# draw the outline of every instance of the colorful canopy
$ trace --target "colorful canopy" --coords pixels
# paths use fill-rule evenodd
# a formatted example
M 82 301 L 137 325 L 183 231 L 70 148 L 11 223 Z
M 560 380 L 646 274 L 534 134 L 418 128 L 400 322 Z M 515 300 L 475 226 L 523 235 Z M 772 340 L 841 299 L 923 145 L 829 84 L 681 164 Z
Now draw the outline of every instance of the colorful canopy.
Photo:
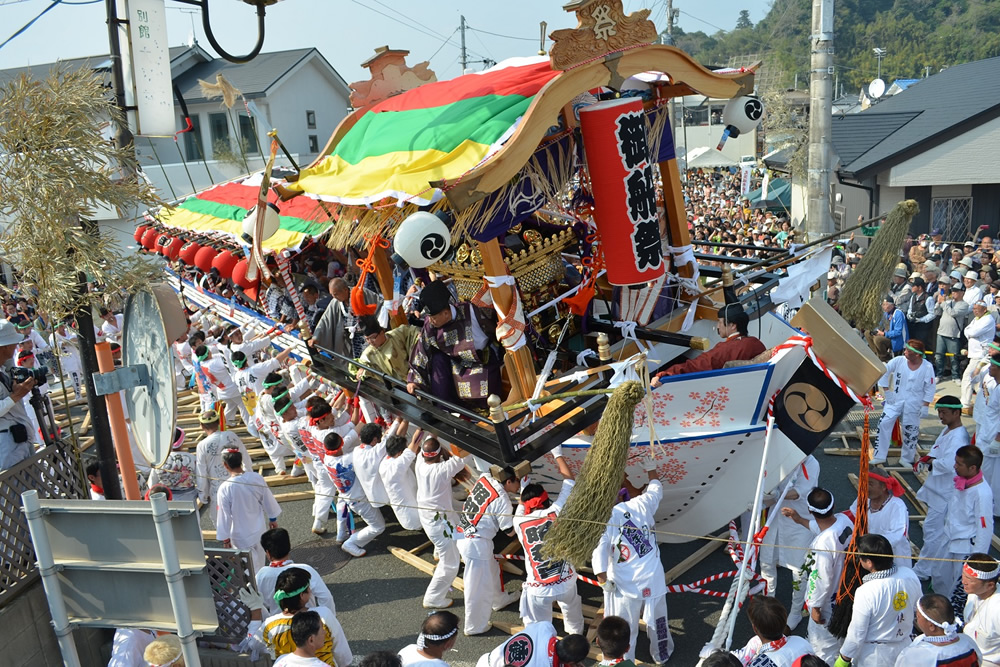
M 164 207 L 156 217 L 166 226 L 204 233 L 215 233 L 220 232 L 239 238 L 242 231 L 242 223 L 249 209 L 257 203 L 261 174 L 257 173 L 239 182 L 226 183 L 216 186 L 190 197 L 174 208 Z M 320 235 L 328 229 L 332 223 L 317 201 L 311 197 L 303 195 L 282 203 L 274 192 L 270 191 L 267 199 L 280 208 L 280 225 L 278 233 L 261 243 L 265 252 L 299 248 L 308 238 Z
M 426 206 L 441 197 L 441 192 L 428 185 L 432 181 L 457 178 L 478 164 L 507 140 L 541 88 L 561 72 L 551 69 L 548 59 L 524 58 L 507 61 L 487 71 L 468 74 L 452 80 L 427 84 L 383 101 L 364 113 L 327 156 L 314 167 L 304 170 L 298 181 L 290 186 L 327 200 L 353 206 L 365 206 L 389 198 Z

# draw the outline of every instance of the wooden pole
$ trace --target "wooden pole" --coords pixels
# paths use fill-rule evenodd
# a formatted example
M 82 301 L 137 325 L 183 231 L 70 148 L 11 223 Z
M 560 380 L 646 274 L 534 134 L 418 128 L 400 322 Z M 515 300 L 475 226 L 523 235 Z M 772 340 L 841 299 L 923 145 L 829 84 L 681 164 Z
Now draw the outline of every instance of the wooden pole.
M 376 247 L 372 250 L 376 276 L 380 287 L 384 300 L 391 302 L 394 297 L 395 288 L 393 270 L 386 250 Z M 390 320 L 393 328 L 407 323 L 407 319 L 405 314 L 401 309 L 394 313 L 390 314 Z
M 514 351 L 506 353 L 505 360 L 512 389 L 517 392 L 521 400 L 526 400 L 532 396 L 537 378 L 529 349 L 526 345 Z M 497 238 L 484 242 L 477 242 L 482 258 L 483 266 L 486 275 L 499 277 L 510 274 L 504 259 Z M 515 301 L 514 287 L 506 285 L 490 289 L 494 302 L 500 311 L 507 313 Z

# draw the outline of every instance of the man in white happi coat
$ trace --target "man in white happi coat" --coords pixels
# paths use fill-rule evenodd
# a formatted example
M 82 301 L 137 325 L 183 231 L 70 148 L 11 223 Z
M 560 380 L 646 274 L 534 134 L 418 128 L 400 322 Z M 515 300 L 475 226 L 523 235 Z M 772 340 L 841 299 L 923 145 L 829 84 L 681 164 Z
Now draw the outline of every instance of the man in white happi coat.
M 964 409 L 971 409 L 973 402 L 973 390 L 975 386 L 975 379 L 981 370 L 981 365 L 985 363 L 990 350 L 989 345 L 996 335 L 996 319 L 988 312 L 987 305 L 982 300 L 977 300 L 972 303 L 972 318 L 963 330 L 968 342 L 967 348 L 968 364 L 963 374 L 961 382 L 961 401 Z M 970 292 L 966 292 L 967 301 Z
M 897 657 L 893 667 L 975 667 L 982 664 L 982 655 L 976 644 L 969 636 L 958 632 L 954 612 L 947 597 L 935 594 L 927 594 L 918 600 L 915 624 L 921 632 Z
M 210 409 L 199 416 L 199 423 L 206 436 L 196 445 L 196 464 L 198 499 L 202 506 L 208 504 L 208 514 L 214 525 L 217 518 L 217 510 L 218 490 L 222 483 L 229 477 L 222 460 L 222 453 L 227 449 L 239 449 L 245 461 L 251 461 L 250 457 L 241 439 L 233 431 L 221 431 L 219 413 Z
M 355 557 L 363 557 L 366 553 L 363 547 L 385 530 L 385 523 L 381 513 L 370 504 L 358 479 L 354 456 L 358 450 L 346 451 L 344 438 L 337 431 L 331 430 L 325 434 L 323 443 L 326 451 L 323 463 L 338 492 L 338 496 L 346 502 L 349 509 L 364 519 L 367 525 L 354 533 L 340 546 L 345 552 Z
M 227 365 L 224 357 L 221 352 L 214 352 L 206 344 L 196 347 L 194 353 L 202 372 L 214 390 L 217 400 L 223 403 L 225 407 L 223 416 L 227 425 L 232 426 L 236 425 L 236 417 L 244 409 L 239 390 L 232 377 L 231 370 Z M 256 430 L 254 424 L 245 424 L 252 435 L 256 435 Z
M 281 431 L 281 421 L 275 412 L 274 405 L 276 399 L 287 395 L 294 404 L 313 391 L 306 378 L 289 388 L 280 374 L 273 372 L 266 376 L 261 384 L 262 389 L 258 399 L 254 417 L 265 451 L 275 468 L 277 474 L 283 476 L 288 474 L 286 457 L 299 455 L 286 443 Z M 305 474 L 301 461 L 296 460 L 291 473 L 293 477 Z
M 968 596 L 964 611 L 965 625 L 963 632 L 975 641 L 982 654 L 984 667 L 1000 667 L 1000 598 L 996 593 L 1000 567 L 994 558 L 985 553 L 973 553 L 963 566 L 961 580 L 964 591 Z
M 59 324 L 53 332 L 50 338 L 52 348 L 58 351 L 58 356 L 63 375 L 71 381 L 77 399 L 82 396 L 83 377 L 82 372 L 82 366 L 76 333 L 64 322 Z
M 803 562 L 813 535 L 808 528 L 798 524 L 775 508 L 776 515 L 761 544 L 759 558 L 761 574 L 767 585 L 768 595 L 775 596 L 777 592 L 777 567 L 784 567 L 790 570 L 794 587 L 787 622 L 789 629 L 794 629 L 801 620 L 805 594 L 805 586 L 794 584 L 801 581 Z M 817 485 L 820 472 L 820 463 L 810 454 L 791 476 L 791 486 L 781 506 L 792 508 L 800 515 L 808 514 L 807 494 Z M 784 482 L 778 487 L 783 488 Z
M 266 618 L 281 611 L 274 599 L 275 586 L 278 575 L 292 566 L 298 567 L 311 574 L 309 587 L 311 594 L 307 606 L 311 607 L 324 606 L 336 615 L 335 605 L 331 592 L 319 573 L 311 565 L 295 563 L 289 556 L 291 548 L 289 535 L 286 529 L 280 527 L 266 530 L 261 536 L 260 542 L 265 554 L 267 565 L 257 570 L 255 577 L 258 591 L 263 598 L 264 611 L 262 615 Z
M 1000 346 L 990 343 L 989 362 L 977 378 L 980 386 L 979 396 L 975 403 L 973 415 L 976 423 L 975 440 L 976 446 L 980 448 L 984 457 L 982 471 L 985 480 L 992 490 L 994 502 L 992 512 L 994 516 L 1000 516 L 1000 460 L 1000 391 L 997 391 L 1000 380 L 1000 353 L 992 348 Z
M 226 449 L 221 457 L 230 477 L 218 489 L 218 502 L 217 537 L 225 548 L 249 549 L 255 572 L 264 566 L 265 554 L 260 542 L 261 535 L 269 528 L 276 528 L 281 509 L 263 478 L 256 472 L 244 470 L 244 459 L 239 449 Z
M 743 648 L 731 652 L 747 667 L 792 667 L 796 660 L 804 655 L 811 654 L 813 650 L 807 639 L 794 635 L 785 635 L 787 612 L 782 604 L 773 596 L 755 595 L 747 601 L 747 614 L 755 635 Z
M 342 448 L 344 453 L 353 453 L 359 442 L 358 433 L 361 426 L 359 405 L 356 400 L 352 410 L 347 410 L 347 396 L 342 393 L 331 404 L 321 396 L 315 396 L 307 400 L 307 416 L 305 431 L 301 433 L 306 447 L 312 451 L 317 462 L 317 472 L 326 471 L 332 482 L 334 481 L 331 473 L 324 462 L 328 453 L 324 445 L 325 439 L 330 432 L 337 433 L 343 439 Z M 352 531 L 349 498 L 338 490 L 335 482 L 333 488 L 337 490 L 336 515 L 338 531 L 338 543 L 344 543 L 349 539 Z M 300 423 L 300 432 L 304 429 Z
M 914 571 L 921 579 L 930 579 L 932 559 L 944 558 L 949 550 L 945 534 L 945 522 L 948 515 L 949 502 L 955 490 L 953 479 L 955 456 L 959 448 L 970 444 L 968 431 L 962 424 L 962 408 L 959 398 L 953 395 L 947 395 L 938 398 L 935 406 L 940 420 L 944 427 L 928 453 L 917 462 L 914 470 L 927 470 L 928 474 L 916 495 L 917 499 L 927 504 L 927 512 L 923 526 L 923 542 Z
M 389 502 L 400 525 L 407 530 L 420 530 L 421 526 L 417 503 L 417 486 L 414 467 L 418 454 L 423 433 L 418 427 L 414 432 L 408 445 L 404 436 L 398 435 L 390 436 L 386 441 L 386 455 L 381 461 L 378 468 Z
M 808 507 L 812 517 L 812 522 L 819 531 L 812 541 L 803 566 L 806 589 L 806 604 L 810 614 L 807 637 L 817 656 L 831 665 L 836 658 L 842 641 L 831 634 L 827 627 L 831 618 L 834 599 L 840 579 L 845 557 L 844 552 L 853 535 L 853 524 L 847 516 L 835 512 L 835 500 L 832 492 L 817 486 L 807 496 Z M 810 521 L 800 516 L 791 508 L 782 508 L 781 512 L 803 526 L 810 526 Z
M 499 565 L 494 555 L 493 539 L 501 531 L 513 538 L 513 508 L 509 494 L 520 491 L 520 480 L 511 467 L 495 468 L 479 477 L 465 501 L 459 516 L 457 546 L 465 567 L 464 576 L 465 634 L 469 636 L 483 634 L 493 626 L 489 622 L 492 611 L 501 609 L 519 598 L 519 593 L 504 593 Z
M 523 624 L 542 621 L 551 622 L 553 614 L 553 603 L 557 603 L 563 615 L 563 621 L 566 632 L 573 634 L 582 634 L 584 630 L 581 598 L 577 588 L 577 575 L 569 561 L 553 561 L 543 557 L 544 539 L 567 500 L 574 485 L 574 477 L 563 457 L 561 447 L 557 446 L 551 453 L 563 478 L 560 494 L 553 504 L 543 486 L 536 483 L 527 484 L 521 492 L 521 502 L 515 512 L 514 525 L 517 537 L 524 550 L 525 558 L 526 580 L 523 584 L 520 611 Z
M 886 372 L 878 382 L 885 397 L 883 415 L 879 424 L 876 449 L 872 461 L 873 465 L 885 464 L 888 453 L 894 424 L 899 419 L 902 442 L 900 462 L 911 466 L 916 458 L 916 451 L 921 416 L 933 400 L 935 387 L 935 372 L 932 364 L 924 358 L 924 343 L 916 339 L 910 339 L 904 345 L 903 355 L 892 359 L 886 365 Z
M 909 568 L 912 566 L 912 551 L 908 537 L 909 521 L 909 511 L 902 497 L 905 491 L 899 481 L 892 477 L 880 475 L 872 470 L 869 474 L 868 513 L 868 532 L 885 537 L 891 544 L 897 566 Z M 857 501 L 855 499 L 847 513 L 849 519 L 855 522 L 857 514 Z
M 529 623 L 529 625 L 489 653 L 482 655 L 476 663 L 476 667 L 581 667 L 586 659 L 589 651 L 589 642 L 583 635 L 571 634 L 559 640 L 553 624 L 545 622 Z
M 408 421 L 396 419 L 383 434 L 382 427 L 374 423 L 364 424 L 358 432 L 359 443 L 354 452 L 354 463 L 358 479 L 370 504 L 374 508 L 379 508 L 389 504 L 389 498 L 379 471 L 380 464 L 386 456 L 386 444 L 389 438 L 399 433 L 406 433 L 408 426 Z
M 458 638 L 459 620 L 455 614 L 447 611 L 438 611 L 430 614 L 423 622 L 415 644 L 408 645 L 401 649 L 398 654 L 402 667 L 449 667 L 448 663 L 443 659 L 446 653 L 453 648 Z
M 920 581 L 910 568 L 900 568 L 895 565 L 892 545 L 884 536 L 869 533 L 858 538 L 857 549 L 859 556 L 860 565 L 867 573 L 855 593 L 851 619 L 847 634 L 838 656 L 836 666 L 849 665 L 856 667 L 881 667 L 893 665 L 898 655 L 909 643 L 918 601 L 922 593 Z
M 989 485 L 985 483 L 981 471 L 983 454 L 975 445 L 966 445 L 956 452 L 954 467 L 956 475 L 953 479 L 955 488 L 949 503 L 948 515 L 945 522 L 945 536 L 948 550 L 944 556 L 947 560 L 930 563 L 932 585 L 936 593 L 951 595 L 959 583 L 963 561 L 972 553 L 988 553 L 993 535 L 992 492 Z
M 452 479 L 468 476 L 462 459 L 447 452 L 436 438 L 428 435 L 421 447 L 421 455 L 416 464 L 417 502 L 421 524 L 428 538 L 434 545 L 435 553 L 439 559 L 423 599 L 423 607 L 428 608 L 447 608 L 453 604 L 453 600 L 446 598 L 449 588 L 460 567 L 460 554 L 454 538 L 459 519 L 454 509 L 451 487 Z
M 632 630 L 628 660 L 634 660 L 640 618 L 646 622 L 651 656 L 656 663 L 666 662 L 673 651 L 674 645 L 668 623 L 665 577 L 654 532 L 655 513 L 663 497 L 663 490 L 651 452 L 647 452 L 644 464 L 648 474 L 649 482 L 644 491 L 635 498 L 629 498 L 626 488 L 619 496 L 620 500 L 614 507 L 606 529 L 592 555 L 593 568 L 605 592 L 605 612 L 626 619 Z

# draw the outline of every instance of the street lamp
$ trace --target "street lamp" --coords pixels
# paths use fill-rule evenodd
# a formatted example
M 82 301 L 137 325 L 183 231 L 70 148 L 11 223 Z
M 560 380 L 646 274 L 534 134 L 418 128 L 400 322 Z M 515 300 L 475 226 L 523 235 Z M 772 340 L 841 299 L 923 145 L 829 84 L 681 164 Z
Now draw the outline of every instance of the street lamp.
M 181 3 L 200 7 L 202 11 L 203 28 L 210 43 L 217 53 L 225 59 L 238 64 L 248 63 L 259 54 L 263 45 L 265 32 L 265 7 L 275 4 L 281 0 L 241 0 L 246 4 L 256 7 L 258 19 L 258 39 L 256 45 L 250 53 L 244 56 L 234 56 L 223 49 L 219 44 L 215 37 L 211 27 L 209 11 L 209 0 L 176 0 Z
M 872 49 L 877 58 L 877 78 L 881 79 L 881 64 L 882 60 L 887 54 L 887 50 L 884 48 L 879 48 L 877 47 Z

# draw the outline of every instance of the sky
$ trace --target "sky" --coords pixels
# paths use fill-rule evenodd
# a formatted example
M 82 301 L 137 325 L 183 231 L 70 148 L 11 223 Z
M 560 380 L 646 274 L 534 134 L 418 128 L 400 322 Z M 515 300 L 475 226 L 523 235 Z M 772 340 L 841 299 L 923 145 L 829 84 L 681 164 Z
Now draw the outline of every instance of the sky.
M 509 57 L 533 55 L 539 50 L 540 21 L 548 22 L 547 33 L 556 29 L 575 27 L 574 16 L 562 10 L 565 0 L 505 0 L 501 2 L 440 0 L 283 0 L 267 10 L 264 52 L 316 46 L 347 82 L 368 79 L 367 72 L 359 66 L 379 46 L 411 50 L 410 65 L 429 59 L 440 80 L 461 74 L 458 26 L 463 13 L 467 22 L 467 48 L 472 70 L 482 69 L 484 58 L 499 61 Z M 24 32 L 0 48 L 0 69 L 50 63 L 58 59 L 107 54 L 109 50 L 104 0 L 63 0 Z M 674 0 L 674 8 L 681 11 L 677 24 L 687 32 L 734 28 L 740 9 L 747 9 L 755 23 L 765 16 L 773 0 Z M 255 8 L 235 0 L 209 0 L 213 32 L 221 46 L 234 55 L 249 53 L 257 39 Z M 193 31 L 199 45 L 212 52 L 203 30 L 200 11 L 192 6 L 166 0 L 169 45 L 184 45 Z M 53 0 L 0 0 L 0 44 L 51 4 Z M 648 7 L 659 30 L 665 26 L 665 0 L 622 0 L 627 12 Z

